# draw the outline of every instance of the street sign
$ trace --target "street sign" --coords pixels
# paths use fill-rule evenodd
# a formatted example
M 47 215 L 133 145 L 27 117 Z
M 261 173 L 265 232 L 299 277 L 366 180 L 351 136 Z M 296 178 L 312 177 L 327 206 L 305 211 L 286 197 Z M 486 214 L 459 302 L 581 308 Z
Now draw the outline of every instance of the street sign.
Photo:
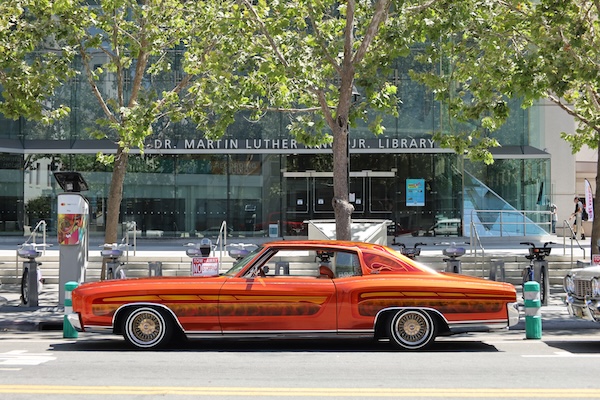
M 192 267 L 191 276 L 214 276 L 218 275 L 219 271 L 219 262 L 218 258 L 214 257 L 192 257 Z

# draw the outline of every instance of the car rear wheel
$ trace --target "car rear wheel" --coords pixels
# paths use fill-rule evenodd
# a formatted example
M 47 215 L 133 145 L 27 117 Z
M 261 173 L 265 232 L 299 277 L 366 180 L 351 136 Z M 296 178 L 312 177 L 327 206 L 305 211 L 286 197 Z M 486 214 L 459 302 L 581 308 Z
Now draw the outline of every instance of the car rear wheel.
M 429 346 L 435 339 L 435 335 L 436 329 L 434 320 L 426 311 L 414 309 L 415 310 L 402 310 L 397 312 L 390 320 L 390 338 L 393 344 L 397 347 L 406 350 L 414 350 L 423 349 Z
M 161 347 L 168 343 L 173 333 L 173 323 L 170 317 L 166 316 L 164 311 L 149 307 L 139 307 L 132 310 L 125 319 L 123 327 L 123 335 L 126 341 L 135 347 L 143 349 L 149 349 Z

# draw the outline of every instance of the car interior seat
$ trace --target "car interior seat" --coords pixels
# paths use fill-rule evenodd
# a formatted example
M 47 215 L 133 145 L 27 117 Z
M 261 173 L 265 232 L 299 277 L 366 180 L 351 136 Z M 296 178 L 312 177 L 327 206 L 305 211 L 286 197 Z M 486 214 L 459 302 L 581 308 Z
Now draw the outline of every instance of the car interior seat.
M 319 278 L 327 278 L 332 279 L 334 278 L 334 274 L 332 270 L 328 267 L 324 265 L 321 265 L 319 268 Z

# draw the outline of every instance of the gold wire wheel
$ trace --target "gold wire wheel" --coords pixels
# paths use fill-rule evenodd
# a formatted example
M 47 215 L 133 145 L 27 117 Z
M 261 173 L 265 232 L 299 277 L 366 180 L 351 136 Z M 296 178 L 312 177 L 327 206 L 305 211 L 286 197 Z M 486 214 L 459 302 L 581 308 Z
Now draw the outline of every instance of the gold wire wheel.
M 391 321 L 390 331 L 392 340 L 398 347 L 409 350 L 414 350 L 426 347 L 435 339 L 435 329 L 433 321 L 431 317 L 427 312 L 420 310 L 401 310 L 395 314 Z
M 135 309 L 127 316 L 124 327 L 124 336 L 126 340 L 136 347 L 141 348 L 152 348 L 160 346 L 166 343 L 170 337 L 171 329 L 170 322 L 166 319 L 161 311 L 150 307 L 144 307 Z

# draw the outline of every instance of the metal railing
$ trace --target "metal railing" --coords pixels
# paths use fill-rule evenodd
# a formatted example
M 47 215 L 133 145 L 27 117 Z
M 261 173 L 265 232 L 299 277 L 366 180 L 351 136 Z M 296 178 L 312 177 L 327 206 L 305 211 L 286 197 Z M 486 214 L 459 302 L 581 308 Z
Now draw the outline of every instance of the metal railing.
M 484 276 L 485 272 L 484 273 L 485 255 L 485 249 L 482 242 L 478 232 L 477 231 L 473 222 L 471 222 L 470 227 L 470 238 L 469 242 L 470 246 L 470 253 L 475 257 L 477 265 L 481 260 L 482 277 Z M 478 247 L 481 251 L 481 258 L 477 258 Z
M 568 247 L 567 242 L 567 236 L 571 242 L 571 264 L 575 263 L 574 262 L 573 257 L 573 252 L 572 250 L 574 246 L 574 241 L 579 249 L 583 251 L 583 259 L 586 260 L 585 250 L 582 246 L 570 223 L 565 219 L 563 222 L 562 230 L 563 240 L 563 255 L 565 255 L 567 247 Z M 591 254 L 594 251 L 591 249 Z M 564 233 L 570 233 L 567 235 Z
M 129 246 L 133 247 L 133 255 L 136 256 L 137 242 L 137 223 L 134 221 L 126 221 L 128 222 L 123 222 L 123 226 L 125 229 L 124 237 L 123 238 L 124 242 L 127 246 L 127 258 L 129 255 Z M 130 245 L 129 240 L 129 233 L 132 232 L 133 244 Z
M 36 225 L 25 242 L 19 246 L 22 246 L 30 243 L 34 245 L 37 245 L 36 238 L 38 233 L 41 232 L 42 238 L 41 249 L 43 255 L 45 255 L 46 248 L 48 245 L 46 241 L 47 237 L 47 224 L 45 220 L 40 220 Z M 15 252 L 15 275 L 18 280 L 20 275 L 19 266 L 19 259 L 18 248 Z
M 222 256 L 224 250 L 227 244 L 227 233 L 228 235 L 227 224 L 225 220 L 221 222 L 221 224 L 217 238 L 217 241 L 215 245 L 215 249 L 219 248 L 219 267 L 221 266 Z
M 540 229 L 549 232 L 552 224 L 550 211 L 512 210 L 471 210 L 471 224 L 474 231 L 477 231 L 477 226 L 483 227 L 487 231 L 496 233 L 498 237 L 509 236 L 525 236 L 533 234 Z M 493 215 L 493 221 L 489 222 L 481 221 L 486 219 L 481 217 L 487 215 Z M 534 219 L 538 219 L 537 223 Z

